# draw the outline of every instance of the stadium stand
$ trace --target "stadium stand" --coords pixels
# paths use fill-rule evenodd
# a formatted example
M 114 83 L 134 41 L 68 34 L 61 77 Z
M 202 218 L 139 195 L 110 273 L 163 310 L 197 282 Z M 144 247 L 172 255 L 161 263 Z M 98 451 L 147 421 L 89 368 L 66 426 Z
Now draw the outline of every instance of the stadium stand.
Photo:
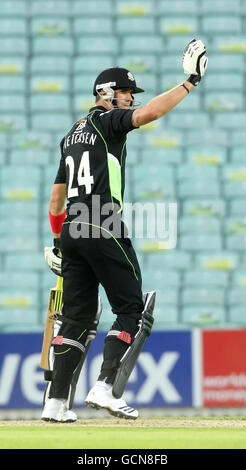
M 95 76 L 103 69 L 118 65 L 128 68 L 136 75 L 138 84 L 147 91 L 140 99 L 143 104 L 156 95 L 182 82 L 182 52 L 187 43 L 197 35 L 206 43 L 209 57 L 208 72 L 197 89 L 172 112 L 160 120 L 131 133 L 128 138 L 126 202 L 143 203 L 146 210 L 165 202 L 165 225 L 158 233 L 158 212 L 149 214 L 152 230 L 150 236 L 145 218 L 144 239 L 137 238 L 142 215 L 134 211 L 133 243 L 137 251 L 142 269 L 144 290 L 158 290 L 154 329 L 245 325 L 246 277 L 245 258 L 246 238 L 246 151 L 245 52 L 246 48 L 245 27 L 246 6 L 243 0 L 199 0 L 150 0 L 90 0 L 2 0 L 0 11 L 0 214 L 0 331 L 42 331 L 45 319 L 49 289 L 56 283 L 55 277 L 48 269 L 43 258 L 43 247 L 52 243 L 48 217 L 49 195 L 59 161 L 59 142 L 66 130 L 93 105 L 92 86 Z M 173 247 L 168 230 L 173 225 L 169 203 L 177 203 L 177 245 Z M 113 319 L 105 293 L 101 291 L 104 307 L 100 328 L 107 330 Z

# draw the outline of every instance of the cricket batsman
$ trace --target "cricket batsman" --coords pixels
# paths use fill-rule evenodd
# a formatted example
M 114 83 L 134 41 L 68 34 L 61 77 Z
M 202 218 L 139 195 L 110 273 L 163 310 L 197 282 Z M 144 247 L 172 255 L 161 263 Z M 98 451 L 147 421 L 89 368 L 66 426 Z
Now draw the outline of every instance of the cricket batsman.
M 123 68 L 117 67 L 106 69 L 99 74 L 94 83 L 93 92 L 96 102 L 87 115 L 73 125 L 60 144 L 61 158 L 56 178 L 51 191 L 49 215 L 55 246 L 45 249 L 45 256 L 50 268 L 63 277 L 63 303 L 57 322 L 56 332 L 50 344 L 54 359 L 42 416 L 43 420 L 59 422 L 77 421 L 76 414 L 72 411 L 71 386 L 77 386 L 74 378 L 84 361 L 91 339 L 95 336 L 99 318 L 98 287 L 102 284 L 112 309 L 112 325 L 106 336 L 101 367 L 97 381 L 84 400 L 87 405 L 96 409 L 105 409 L 115 417 L 133 419 L 138 418 L 138 411 L 127 404 L 122 397 L 126 384 L 152 328 L 155 297 L 155 291 L 142 293 L 141 272 L 136 255 L 122 220 L 122 213 L 125 181 L 126 141 L 127 133 L 162 117 L 182 101 L 198 85 L 206 70 L 207 64 L 206 49 L 202 41 L 194 39 L 186 47 L 183 54 L 183 71 L 188 77 L 179 85 L 155 97 L 143 107 L 135 107 L 134 95 L 144 92 L 137 84 L 131 72 Z

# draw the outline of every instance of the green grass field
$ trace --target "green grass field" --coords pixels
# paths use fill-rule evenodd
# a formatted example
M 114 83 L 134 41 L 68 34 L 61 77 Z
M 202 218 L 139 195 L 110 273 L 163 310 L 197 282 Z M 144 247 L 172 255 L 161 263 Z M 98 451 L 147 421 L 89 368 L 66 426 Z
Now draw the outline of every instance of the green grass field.
M 75 423 L 65 425 L 30 421 L 4 422 L 0 423 L 0 449 L 246 449 L 246 418 L 199 418 L 150 418 L 140 419 L 133 422 L 114 420 L 79 420 Z

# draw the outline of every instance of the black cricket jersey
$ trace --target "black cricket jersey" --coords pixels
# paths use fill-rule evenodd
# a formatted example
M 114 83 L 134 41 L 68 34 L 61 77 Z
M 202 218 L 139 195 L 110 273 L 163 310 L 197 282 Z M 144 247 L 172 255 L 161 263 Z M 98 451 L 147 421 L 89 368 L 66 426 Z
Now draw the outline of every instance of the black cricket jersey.
M 103 106 L 96 106 L 91 108 L 87 116 L 74 124 L 72 128 L 62 140 L 60 144 L 61 152 L 61 157 L 60 164 L 56 178 L 54 183 L 66 183 L 67 187 L 67 213 L 69 213 L 69 208 L 73 203 L 82 202 L 90 208 L 92 205 L 93 196 L 100 196 L 100 204 L 111 203 L 113 208 L 116 203 L 122 212 L 125 181 L 126 139 L 126 134 L 136 128 L 132 125 L 132 116 L 133 110 L 125 109 L 113 109 L 107 112 Z

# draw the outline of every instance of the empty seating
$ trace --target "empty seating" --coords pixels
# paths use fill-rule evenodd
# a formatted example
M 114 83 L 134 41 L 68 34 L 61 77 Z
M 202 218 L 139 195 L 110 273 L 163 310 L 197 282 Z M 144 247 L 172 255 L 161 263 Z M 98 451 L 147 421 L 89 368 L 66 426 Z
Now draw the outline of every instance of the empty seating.
M 68 36 L 53 36 L 47 37 L 35 36 L 32 41 L 32 54 L 37 56 L 42 55 L 48 55 L 52 56 L 56 55 L 65 56 L 72 56 L 74 53 L 74 41 L 72 37 Z
M 182 308 L 182 323 L 188 326 L 193 327 L 206 327 L 204 328 L 223 326 L 226 320 L 226 314 L 225 309 L 221 308 L 216 305 L 207 306 L 201 305 L 194 306 Z
M 125 200 L 137 205 L 125 205 L 124 217 L 129 227 L 142 269 L 143 289 L 157 289 L 155 329 L 193 327 L 244 326 L 246 242 L 245 218 L 246 196 L 246 149 L 244 83 L 246 39 L 244 35 L 246 6 L 242 0 L 200 0 L 164 0 L 93 0 L 89 2 L 62 0 L 2 0 L 0 11 L 0 219 L 0 288 L 0 327 L 1 331 L 30 330 L 44 326 L 49 290 L 56 282 L 56 278 L 47 268 L 43 254 L 43 246 L 52 244 L 52 235 L 48 218 L 49 198 L 60 160 L 60 141 L 76 120 L 84 116 L 95 103 L 92 89 L 96 76 L 104 69 L 117 66 L 125 67 L 133 73 L 137 83 L 146 92 L 135 97 L 139 107 L 147 104 L 153 97 L 183 83 L 182 56 L 184 48 L 193 37 L 200 37 L 206 44 L 209 55 L 208 72 L 197 87 L 168 114 L 128 134 Z M 109 329 L 114 319 L 106 295 L 102 293 L 104 310 L 99 329 Z M 172 216 L 170 202 L 176 209 Z

